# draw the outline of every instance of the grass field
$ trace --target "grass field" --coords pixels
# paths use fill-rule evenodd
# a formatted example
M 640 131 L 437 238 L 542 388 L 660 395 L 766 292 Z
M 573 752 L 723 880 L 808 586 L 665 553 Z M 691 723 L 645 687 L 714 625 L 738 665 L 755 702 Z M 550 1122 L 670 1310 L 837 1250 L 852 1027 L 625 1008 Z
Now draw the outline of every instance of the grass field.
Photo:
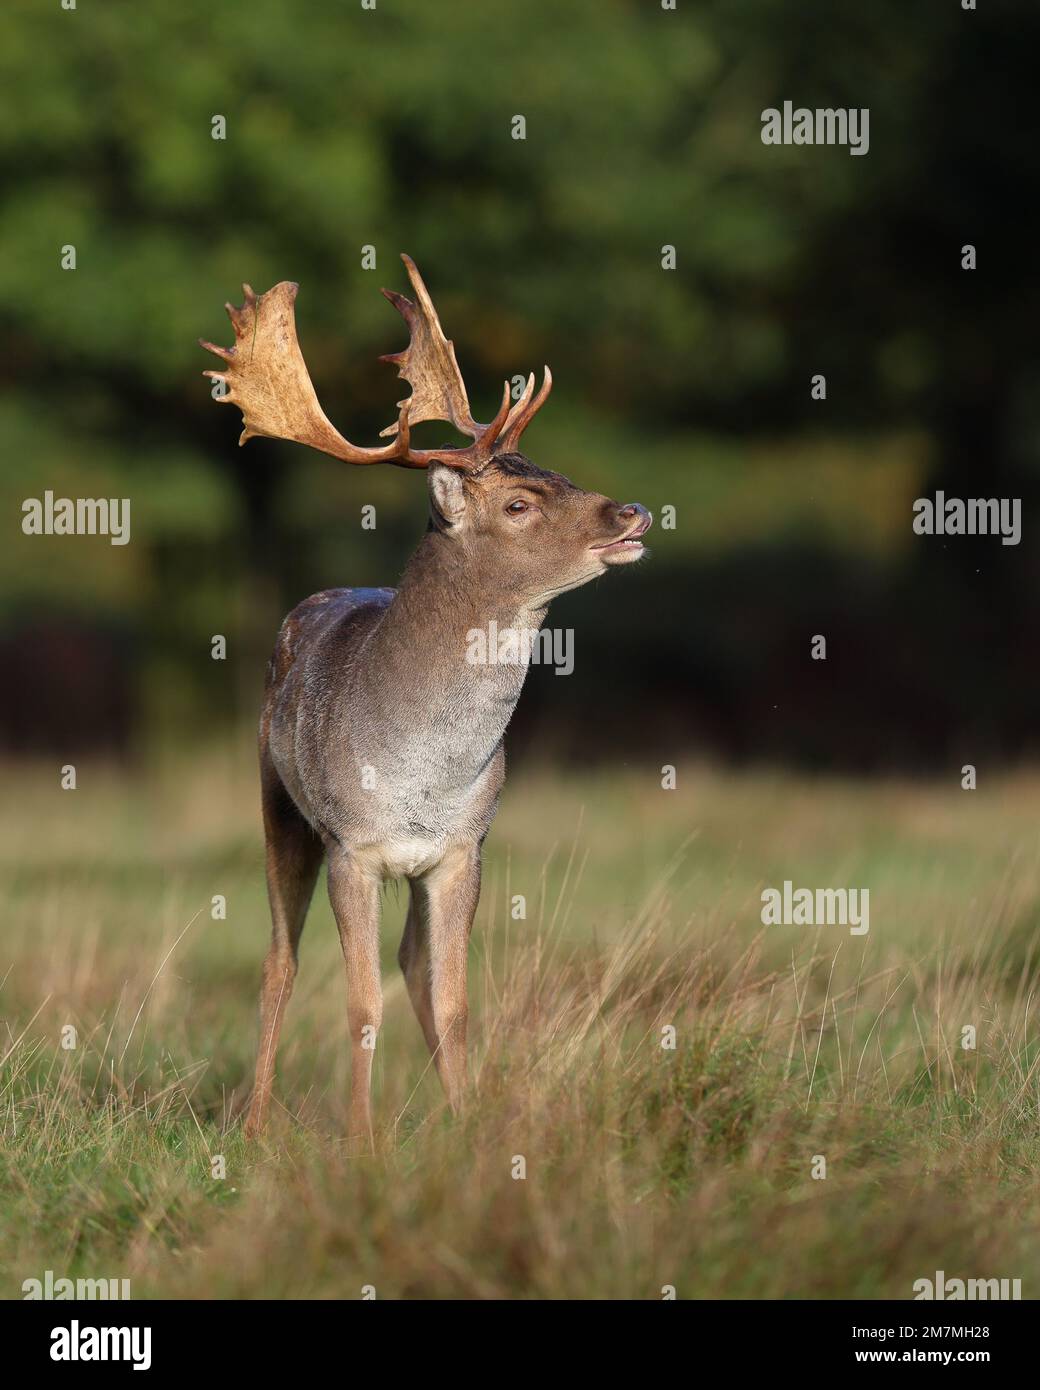
M 236 1121 L 252 1069 L 259 967 L 269 934 L 252 767 L 246 758 L 215 757 L 126 777 L 81 766 L 77 791 L 60 792 L 54 767 L 6 769 L 0 845 L 5 883 L 0 974 L 0 1296 L 20 1298 L 22 1281 L 45 1274 L 131 1279 L 133 1297 L 359 1297 L 368 1285 L 381 1297 L 659 1298 L 670 1284 L 679 1297 L 912 1297 L 916 1278 L 1020 1277 L 1024 1298 L 1040 1295 L 1040 1072 L 1034 1029 L 1040 858 L 1036 812 L 1040 777 L 1028 774 L 964 793 L 955 774 L 944 785 L 839 782 L 681 767 L 676 791 L 662 791 L 655 768 L 562 781 L 513 771 L 491 839 L 470 964 L 472 1096 L 460 1120 L 447 1113 L 394 961 L 405 901 L 389 888 L 384 919 L 385 1015 L 376 1058 L 377 1153 L 352 1157 L 342 1140 L 348 1077 L 343 972 L 331 912 L 319 886 L 283 1039 L 271 1132 L 256 1146 L 243 1143 Z M 870 888 L 870 934 L 856 938 L 845 927 L 761 926 L 760 890 L 787 878 L 799 885 Z M 226 920 L 210 915 L 215 894 L 227 898 Z M 511 916 L 514 895 L 526 897 L 526 920 Z M 661 1047 L 664 1026 L 675 1027 L 675 1049 Z M 977 1048 L 961 1047 L 964 1028 L 976 1029 Z

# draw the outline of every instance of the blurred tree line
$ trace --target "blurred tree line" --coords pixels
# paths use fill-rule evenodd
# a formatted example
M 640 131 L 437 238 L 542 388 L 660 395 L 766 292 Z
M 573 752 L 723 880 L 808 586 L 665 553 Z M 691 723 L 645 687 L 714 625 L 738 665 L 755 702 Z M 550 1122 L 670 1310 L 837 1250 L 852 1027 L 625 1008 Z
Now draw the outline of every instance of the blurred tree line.
M 1037 445 L 1035 228 L 1024 198 L 1036 163 L 1028 104 L 1040 18 L 1021 4 L 781 3 L 747 0 L 662 8 L 658 0 L 380 0 L 372 10 L 355 0 L 79 4 L 75 10 L 10 0 L 3 19 L 0 211 L 5 542 L 0 549 L 0 649 L 10 678 L 1 704 L 8 748 L 135 747 L 221 732 L 255 713 L 265 656 L 282 612 L 317 587 L 392 582 L 425 523 L 422 479 L 398 469 L 354 470 L 288 445 L 259 440 L 238 451 L 238 412 L 213 407 L 197 337 L 232 342 L 222 302 L 295 278 L 301 340 L 323 406 L 346 435 L 366 443 L 392 418 L 401 383 L 376 356 L 403 345 L 403 327 L 377 287 L 406 288 L 398 251 L 416 257 L 459 355 L 477 417 L 490 418 L 503 377 L 552 364 L 557 387 L 524 448 L 585 486 L 677 511 L 675 530 L 655 530 L 652 561 L 557 603 L 551 621 L 576 628 L 578 667 L 568 681 L 533 672 L 517 735 L 556 757 L 603 755 L 667 754 L 681 740 L 733 758 L 787 757 L 819 766 L 875 767 L 1026 754 L 1034 745 Z M 913 536 L 910 503 L 940 487 L 950 495 L 1022 497 L 1024 542 Z M 132 498 L 133 542 L 22 536 L 20 503 L 44 493 Z M 761 144 L 761 111 L 788 99 L 801 106 L 870 108 L 870 151 Z M 828 636 L 827 663 L 809 659 L 814 633 Z M 228 662 L 209 657 L 214 633 L 228 636 Z M 376 504 L 378 528 L 361 530 L 361 506 Z M 978 270 L 961 269 L 963 244 L 977 246 Z M 814 373 L 827 376 L 826 401 L 809 396 Z M 447 427 L 428 424 L 419 440 L 442 443 Z M 362 269 L 362 246 L 376 247 L 377 270 Z

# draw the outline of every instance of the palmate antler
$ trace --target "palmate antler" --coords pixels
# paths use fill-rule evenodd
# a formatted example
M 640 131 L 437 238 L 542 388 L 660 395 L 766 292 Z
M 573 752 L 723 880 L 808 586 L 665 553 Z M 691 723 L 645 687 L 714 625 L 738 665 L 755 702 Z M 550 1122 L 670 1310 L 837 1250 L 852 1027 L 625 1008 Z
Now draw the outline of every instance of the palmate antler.
M 220 400 L 240 407 L 244 425 L 239 445 L 256 435 L 296 441 L 353 464 L 391 463 L 420 469 L 435 460 L 469 472 L 479 469 L 496 454 L 514 452 L 522 433 L 551 392 L 552 378 L 548 368 L 536 397 L 532 373 L 520 399 L 511 405 L 508 381 L 504 384 L 503 399 L 495 418 L 487 425 L 474 421 L 452 343 L 445 337 L 435 309 L 413 260 L 402 254 L 417 302 L 393 291 L 381 291 L 403 316 L 411 334 L 408 348 L 380 359 L 398 365 L 398 375 L 412 386 L 412 395 L 400 402 L 398 420 L 380 434 L 394 437 L 385 446 L 363 447 L 352 444 L 339 433 L 321 410 L 297 339 L 294 306 L 299 285 L 285 280 L 258 297 L 248 285 L 243 286 L 245 301 L 241 308 L 225 305 L 235 331 L 236 345 L 228 350 L 201 339 L 199 344 L 225 361 L 226 367 L 203 374 L 226 384 L 227 390 Z M 474 443 L 456 448 L 418 450 L 410 447 L 411 426 L 432 419 L 450 421 L 459 432 L 470 436 Z

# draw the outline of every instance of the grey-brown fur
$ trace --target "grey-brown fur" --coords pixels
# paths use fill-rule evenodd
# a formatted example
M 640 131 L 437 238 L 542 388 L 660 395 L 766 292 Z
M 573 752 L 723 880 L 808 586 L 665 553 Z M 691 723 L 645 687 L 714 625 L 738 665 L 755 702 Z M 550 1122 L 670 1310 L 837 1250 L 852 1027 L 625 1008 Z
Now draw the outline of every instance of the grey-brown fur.
M 298 941 L 321 860 L 328 860 L 330 893 L 347 967 L 349 1029 L 352 1049 L 350 1134 L 371 1140 L 370 1066 L 381 1020 L 378 936 L 379 888 L 387 878 L 407 878 L 411 903 L 399 955 L 413 1005 L 453 1108 L 461 1102 L 465 1077 L 467 942 L 479 893 L 481 845 L 493 819 L 504 776 L 503 736 L 527 675 L 525 665 L 473 665 L 466 658 L 468 632 L 488 626 L 538 628 L 553 597 L 643 552 L 638 540 L 650 518 L 637 503 L 622 507 L 512 453 L 469 475 L 435 464 L 429 471 L 431 522 L 396 589 L 335 589 L 314 595 L 293 609 L 282 626 L 269 667 L 260 726 L 260 761 L 273 937 L 265 965 L 256 1083 L 246 1127 L 250 1135 L 262 1128 L 271 1089 L 278 1033 L 295 974 Z
M 453 1109 L 461 1103 L 465 1079 L 467 942 L 479 894 L 481 846 L 494 814 L 504 775 L 502 739 L 523 684 L 526 665 L 487 659 L 468 645 L 470 633 L 538 629 L 553 597 L 639 556 L 650 515 L 638 503 L 621 506 L 534 465 L 518 451 L 518 442 L 549 396 L 553 378 L 547 366 L 537 393 L 533 373 L 515 400 L 506 381 L 498 411 L 487 425 L 474 419 L 455 356 L 416 264 L 402 255 L 415 298 L 383 290 L 409 327 L 408 347 L 383 357 L 411 387 L 379 446 L 357 446 L 335 428 L 320 407 L 296 334 L 296 283 L 284 280 L 259 296 L 246 284 L 242 306 L 226 305 L 237 341 L 230 349 L 200 340 L 223 364 L 204 373 L 222 384 L 218 400 L 242 411 L 241 444 L 256 436 L 294 440 L 354 465 L 389 463 L 428 470 L 431 525 L 404 572 L 399 589 L 330 590 L 306 600 L 285 619 L 269 669 L 260 728 L 260 762 L 272 931 L 261 996 L 261 1035 L 246 1134 L 260 1131 L 269 1105 L 279 1031 L 296 972 L 297 948 L 313 888 L 323 857 L 346 965 L 352 1061 L 349 1132 L 371 1143 L 370 1067 L 382 1014 L 378 939 L 380 886 L 388 877 L 407 877 L 411 898 L 399 958 L 413 1005 Z M 472 443 L 430 450 L 413 443 L 412 428 L 428 420 L 450 421 Z

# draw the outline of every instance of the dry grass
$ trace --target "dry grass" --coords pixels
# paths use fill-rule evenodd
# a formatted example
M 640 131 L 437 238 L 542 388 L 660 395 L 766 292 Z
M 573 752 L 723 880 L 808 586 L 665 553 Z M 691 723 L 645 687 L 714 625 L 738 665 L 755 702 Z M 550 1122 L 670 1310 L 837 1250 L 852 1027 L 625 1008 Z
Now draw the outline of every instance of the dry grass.
M 681 1296 L 910 1297 L 914 1279 L 934 1274 L 1021 1277 L 1025 1298 L 1040 1292 L 1038 1070 L 1035 1015 L 1038 866 L 1035 776 L 971 794 L 939 786 L 865 785 L 685 770 L 677 792 L 662 793 L 654 777 L 512 780 L 492 841 L 471 966 L 475 1086 L 466 1116 L 447 1115 L 393 961 L 404 904 L 388 893 L 384 947 L 386 1010 L 376 1068 L 377 1154 L 358 1159 L 341 1144 L 347 1079 L 342 973 L 329 910 L 319 889 L 280 1060 L 276 1122 L 264 1143 L 246 1147 L 234 1120 L 251 1068 L 259 964 L 268 931 L 250 771 L 243 764 L 213 759 L 123 780 L 102 769 L 81 769 L 79 791 L 60 793 L 52 768 L 8 773 L 9 808 L 0 837 L 7 887 L 0 973 L 0 1294 L 18 1298 L 23 1279 L 55 1273 L 131 1278 L 135 1297 L 358 1297 L 368 1284 L 382 1297 L 656 1297 L 671 1283 Z M 807 885 L 870 887 L 871 931 L 760 926 L 760 890 L 787 877 Z M 210 899 L 227 896 L 227 921 L 212 920 Z M 528 918 L 513 921 L 508 903 L 523 892 Z M 977 1049 L 960 1047 L 964 1026 L 977 1028 Z M 62 1049 L 61 1028 L 75 1026 L 77 1047 Z M 826 1180 L 811 1177 L 814 1155 L 826 1157 Z M 674 1051 L 660 1046 L 666 1024 L 677 1030 Z M 213 1156 L 224 1155 L 226 1178 L 211 1177 Z

